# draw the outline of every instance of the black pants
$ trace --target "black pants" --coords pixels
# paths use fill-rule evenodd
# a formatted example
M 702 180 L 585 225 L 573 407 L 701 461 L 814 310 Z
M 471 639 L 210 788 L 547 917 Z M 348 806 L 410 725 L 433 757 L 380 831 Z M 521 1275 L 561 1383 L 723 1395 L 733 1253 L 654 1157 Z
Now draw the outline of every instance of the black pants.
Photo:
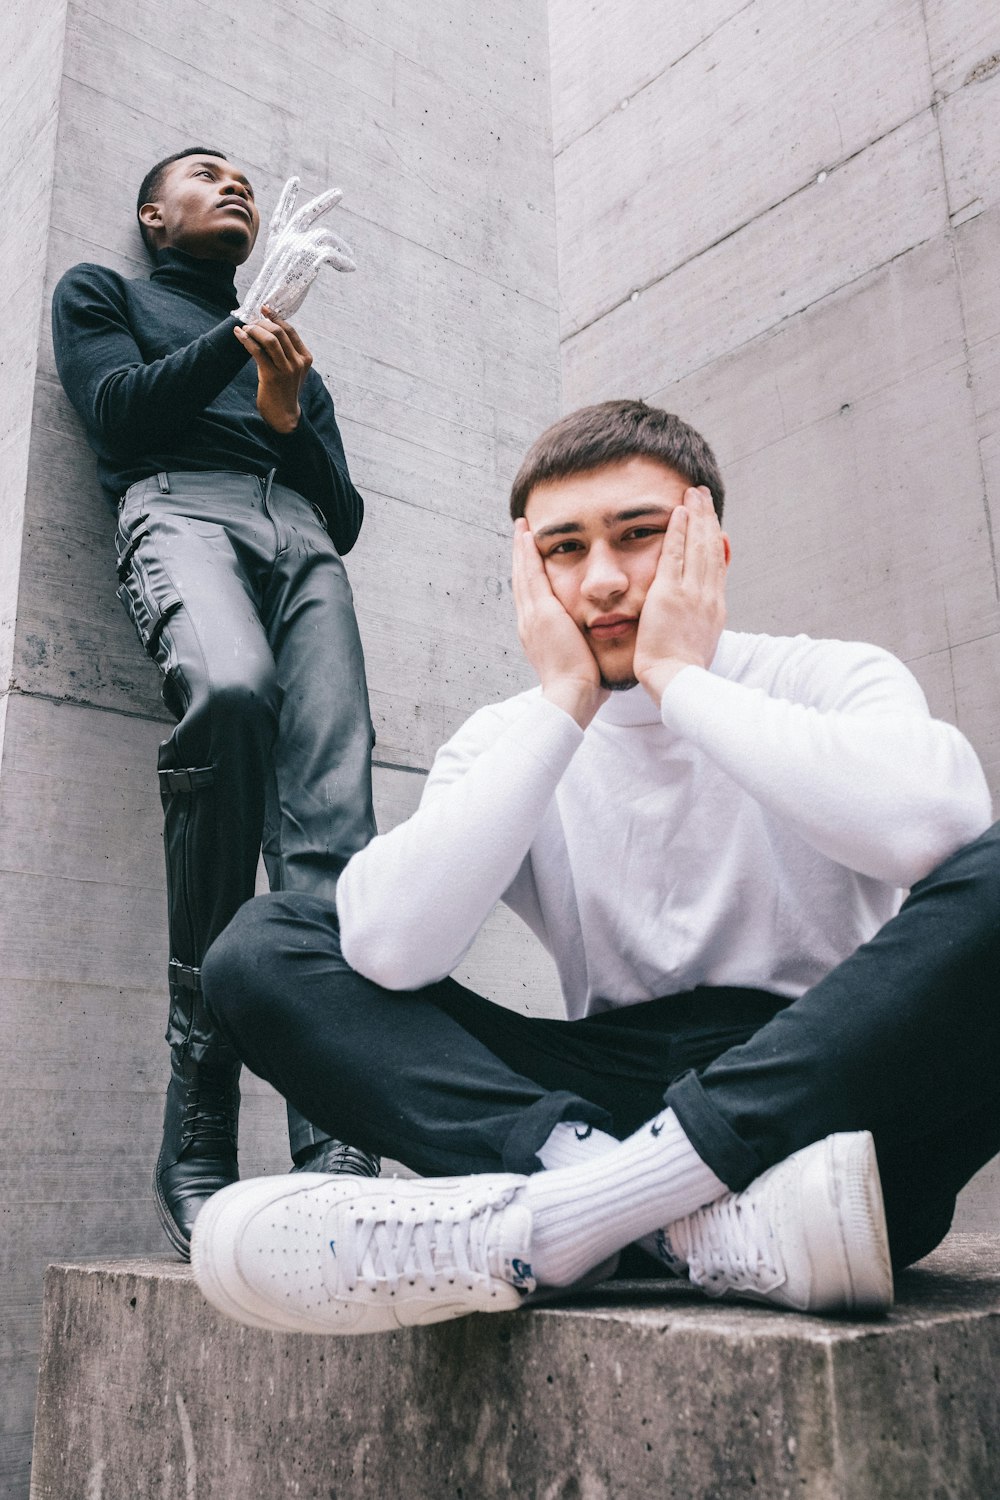
M 179 722 L 160 750 L 159 775 L 164 814 L 171 972 L 176 979 L 168 1040 L 181 1045 L 190 1022 L 189 994 L 210 943 L 252 894 L 261 844 L 272 890 L 310 891 L 331 899 L 343 864 L 374 835 L 370 764 L 372 733 L 360 639 L 344 565 L 311 505 L 293 490 L 238 473 L 162 474 L 132 486 L 123 501 L 118 529 L 119 593 L 147 650 L 164 672 L 164 700 Z M 319 1137 L 290 1109 L 290 1136 L 293 1152 Z
M 538 1169 L 536 1153 L 558 1120 L 591 1121 L 620 1138 L 670 1103 L 697 1151 L 723 1181 L 737 1191 L 790 1152 L 838 1130 L 871 1129 L 879 1157 L 894 1262 L 904 1266 L 931 1250 L 950 1226 L 956 1193 L 1000 1146 L 1000 833 L 999 824 L 916 885 L 900 912 L 871 940 L 794 1003 L 754 990 L 702 989 L 571 1022 L 526 1017 L 491 1004 L 449 979 L 414 992 L 388 992 L 353 972 L 341 956 L 335 909 L 329 902 L 298 894 L 261 897 L 245 906 L 214 946 L 205 965 L 205 997 L 220 1026 L 247 1064 L 328 1130 L 429 1174 Z

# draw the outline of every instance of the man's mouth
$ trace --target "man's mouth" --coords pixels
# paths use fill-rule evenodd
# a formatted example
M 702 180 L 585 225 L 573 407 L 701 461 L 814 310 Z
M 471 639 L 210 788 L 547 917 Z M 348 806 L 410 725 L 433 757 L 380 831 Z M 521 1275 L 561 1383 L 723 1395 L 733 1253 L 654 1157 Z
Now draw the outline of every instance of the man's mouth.
M 252 214 L 248 206 L 239 200 L 233 199 L 230 199 L 221 201 L 216 207 L 221 210 L 235 209 L 242 213 L 246 219 L 248 223 L 252 223 Z
M 635 617 L 620 615 L 610 615 L 606 617 L 598 617 L 586 626 L 586 632 L 593 639 L 599 641 L 612 641 L 627 636 L 635 627 L 637 622 Z

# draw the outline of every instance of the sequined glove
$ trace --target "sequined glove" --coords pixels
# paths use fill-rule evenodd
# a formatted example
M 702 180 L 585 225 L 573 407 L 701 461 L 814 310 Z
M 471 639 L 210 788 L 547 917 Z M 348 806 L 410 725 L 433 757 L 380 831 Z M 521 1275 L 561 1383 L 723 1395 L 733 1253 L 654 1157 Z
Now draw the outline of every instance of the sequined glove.
M 316 221 L 342 200 L 342 192 L 339 188 L 330 189 L 307 202 L 295 213 L 294 208 L 300 180 L 293 176 L 285 185 L 271 219 L 262 266 L 233 316 L 247 325 L 259 320 L 265 303 L 278 318 L 289 319 L 299 308 L 323 264 L 329 263 L 339 272 L 355 271 L 356 267 L 350 247 L 329 229 L 316 226 Z

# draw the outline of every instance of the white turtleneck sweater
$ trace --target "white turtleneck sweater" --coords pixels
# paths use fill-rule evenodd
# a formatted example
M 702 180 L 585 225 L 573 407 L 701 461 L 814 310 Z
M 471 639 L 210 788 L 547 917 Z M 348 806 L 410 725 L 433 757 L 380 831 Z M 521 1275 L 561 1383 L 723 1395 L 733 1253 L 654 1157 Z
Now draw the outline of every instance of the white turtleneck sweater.
M 899 908 L 902 892 L 989 825 L 990 797 L 976 755 L 958 729 L 930 717 L 921 689 L 902 663 L 878 648 L 862 644 L 724 633 L 710 670 L 687 666 L 668 685 L 659 711 L 642 687 L 612 695 L 585 731 L 536 690 L 478 711 L 438 753 L 414 817 L 355 854 L 340 878 L 337 895 L 344 955 L 355 970 L 391 989 L 415 988 L 443 977 L 460 961 L 497 900 L 502 898 L 528 923 L 556 961 L 568 1016 L 576 1017 L 702 986 L 747 986 L 795 998 L 868 939 Z

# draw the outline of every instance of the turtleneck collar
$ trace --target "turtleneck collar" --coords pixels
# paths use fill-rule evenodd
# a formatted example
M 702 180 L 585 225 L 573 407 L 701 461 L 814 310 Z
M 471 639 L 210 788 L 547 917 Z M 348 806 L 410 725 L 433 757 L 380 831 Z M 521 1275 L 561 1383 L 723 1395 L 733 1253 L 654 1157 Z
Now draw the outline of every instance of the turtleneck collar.
M 613 692 L 598 711 L 596 718 L 606 723 L 624 727 L 629 727 L 662 723 L 662 714 L 642 685 L 638 685 L 628 690 Z M 728 675 L 735 657 L 739 637 L 728 631 L 723 631 L 709 671 L 717 674 Z
M 200 259 L 180 249 L 168 247 L 157 252 L 154 269 L 150 279 L 157 284 L 182 295 L 199 300 L 228 313 L 239 305 L 239 298 L 235 286 L 233 265 L 229 262 Z
M 627 690 L 612 692 L 609 697 L 599 709 L 596 717 L 604 722 L 624 727 L 661 723 L 661 716 L 655 703 L 642 686 L 637 686 Z

